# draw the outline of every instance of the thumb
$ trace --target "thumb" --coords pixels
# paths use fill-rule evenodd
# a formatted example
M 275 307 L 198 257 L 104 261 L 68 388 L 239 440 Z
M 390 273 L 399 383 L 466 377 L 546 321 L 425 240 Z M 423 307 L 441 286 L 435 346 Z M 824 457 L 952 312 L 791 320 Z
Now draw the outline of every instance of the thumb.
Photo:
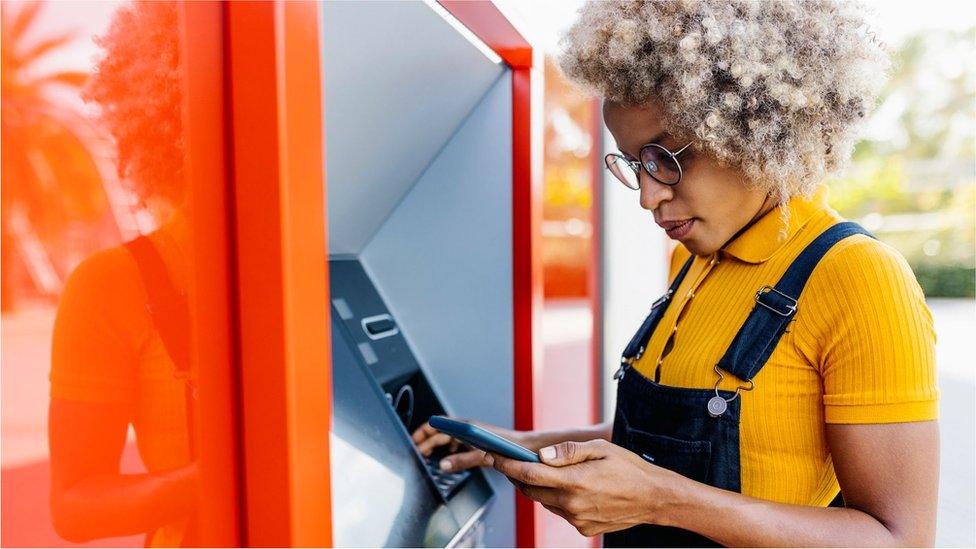
M 442 471 L 449 472 L 457 472 L 478 467 L 485 464 L 484 461 L 485 452 L 480 450 L 469 451 L 452 454 L 444 458 L 439 462 L 439 466 Z
M 579 463 L 590 460 L 603 458 L 605 455 L 604 447 L 607 441 L 600 439 L 583 442 L 571 441 L 567 441 L 554 445 L 543 448 L 538 452 L 543 463 L 552 466 L 564 466 Z

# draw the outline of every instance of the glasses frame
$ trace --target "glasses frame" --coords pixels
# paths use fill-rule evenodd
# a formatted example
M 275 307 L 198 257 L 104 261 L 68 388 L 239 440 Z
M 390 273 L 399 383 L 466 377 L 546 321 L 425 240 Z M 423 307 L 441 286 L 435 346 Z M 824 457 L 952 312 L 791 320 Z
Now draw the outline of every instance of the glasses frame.
M 683 169 L 677 157 L 689 147 L 693 142 L 689 142 L 678 150 L 673 152 L 666 147 L 657 143 L 648 143 L 641 147 L 638 156 L 639 159 L 647 148 L 657 148 L 664 152 L 674 163 L 677 166 L 678 176 L 677 180 L 672 183 L 663 181 L 654 175 L 643 163 L 638 160 L 632 160 L 618 153 L 608 153 L 605 157 L 605 166 L 616 178 L 628 188 L 635 190 L 640 190 L 640 170 L 643 168 L 649 175 L 654 180 L 664 185 L 671 186 L 677 185 L 681 180 L 683 176 Z M 633 187 L 615 173 L 610 164 L 617 159 L 623 160 L 635 173 L 637 180 L 636 187 Z

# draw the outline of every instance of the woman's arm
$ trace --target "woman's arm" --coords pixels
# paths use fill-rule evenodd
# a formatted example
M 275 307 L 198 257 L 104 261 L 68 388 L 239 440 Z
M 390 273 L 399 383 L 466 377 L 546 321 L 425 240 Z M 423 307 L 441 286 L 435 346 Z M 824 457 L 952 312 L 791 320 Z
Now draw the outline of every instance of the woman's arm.
M 932 545 L 934 539 L 938 478 L 938 429 L 936 421 L 912 423 L 826 426 L 834 463 L 848 508 L 827 508 L 774 503 L 705 485 L 644 461 L 634 453 L 604 441 L 566 442 L 541 450 L 542 464 L 520 462 L 490 453 L 486 462 L 516 482 L 522 492 L 564 518 L 586 536 L 621 530 L 641 523 L 673 526 L 697 532 L 727 546 L 910 546 Z
M 596 439 L 611 440 L 612 422 L 605 423 L 582 427 L 541 431 L 533 431 L 525 433 L 526 447 L 536 451 L 547 446 L 552 446 L 567 441 L 585 442 Z
M 145 309 L 146 298 L 136 265 L 127 251 L 120 247 L 95 253 L 80 264 L 68 279 L 58 307 L 52 343 L 51 396 L 48 421 L 51 470 L 51 512 L 56 532 L 68 541 L 84 541 L 107 537 L 145 533 L 186 516 L 194 501 L 195 466 L 190 465 L 169 471 L 134 475 L 120 475 L 119 463 L 138 390 L 136 375 L 140 359 L 137 350 L 149 327 Z M 182 455 L 183 450 L 177 446 L 172 450 Z
M 939 464 L 939 440 L 937 421 L 912 423 L 861 425 L 826 425 L 826 431 L 847 508 L 817 508 L 769 502 L 687 481 L 676 487 L 673 503 L 660 510 L 661 522 L 698 532 L 724 545 L 775 546 L 932 546 L 935 535 Z
M 58 534 L 68 541 L 81 542 L 102 538 L 144 533 L 187 516 L 193 506 L 197 467 L 192 465 L 164 472 L 124 475 L 119 473 L 119 461 L 125 441 L 128 422 L 124 405 L 52 399 L 49 412 L 49 432 L 52 482 L 51 505 L 54 527 Z

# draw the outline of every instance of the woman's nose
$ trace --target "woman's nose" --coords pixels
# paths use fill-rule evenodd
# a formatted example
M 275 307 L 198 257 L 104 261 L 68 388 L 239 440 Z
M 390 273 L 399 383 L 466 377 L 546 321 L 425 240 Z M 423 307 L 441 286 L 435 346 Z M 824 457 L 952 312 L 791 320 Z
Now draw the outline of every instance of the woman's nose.
M 662 202 L 673 199 L 673 187 L 660 183 L 643 170 L 639 173 L 640 183 L 640 204 L 642 208 L 651 211 L 655 210 Z

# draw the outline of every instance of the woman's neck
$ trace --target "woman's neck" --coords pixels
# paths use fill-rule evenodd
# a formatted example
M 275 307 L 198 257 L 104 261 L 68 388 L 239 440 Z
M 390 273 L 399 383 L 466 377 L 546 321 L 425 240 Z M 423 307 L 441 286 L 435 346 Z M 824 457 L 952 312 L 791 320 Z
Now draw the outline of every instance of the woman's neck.
M 732 242 L 756 222 L 778 206 L 778 204 L 772 200 L 772 194 L 767 193 L 759 210 L 748 222 L 729 238 L 719 249 L 724 249 Z

